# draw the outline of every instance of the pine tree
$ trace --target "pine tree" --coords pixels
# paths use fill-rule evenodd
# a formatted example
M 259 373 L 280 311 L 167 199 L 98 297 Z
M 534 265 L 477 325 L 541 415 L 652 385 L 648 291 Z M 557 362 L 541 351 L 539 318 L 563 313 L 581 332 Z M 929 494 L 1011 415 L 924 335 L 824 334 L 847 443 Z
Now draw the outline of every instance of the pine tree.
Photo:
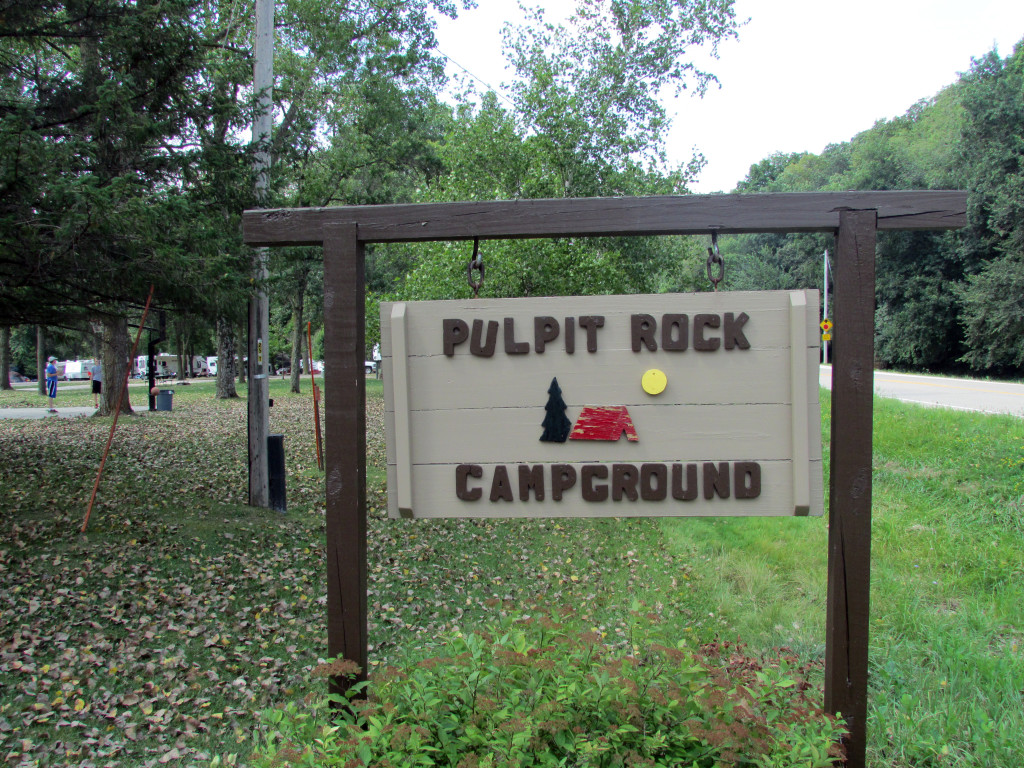
M 545 406 L 546 416 L 542 423 L 544 431 L 540 438 L 541 441 L 562 443 L 566 441 L 572 429 L 572 423 L 565 414 L 567 406 L 562 397 L 562 392 L 557 381 L 554 377 L 548 390 L 549 398 Z

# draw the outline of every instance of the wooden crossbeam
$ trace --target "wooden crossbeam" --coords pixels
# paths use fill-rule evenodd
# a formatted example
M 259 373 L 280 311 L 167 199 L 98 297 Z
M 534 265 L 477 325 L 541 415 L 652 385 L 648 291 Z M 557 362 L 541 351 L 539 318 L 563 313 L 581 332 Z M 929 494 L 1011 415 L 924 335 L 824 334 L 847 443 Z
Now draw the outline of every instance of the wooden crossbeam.
M 346 223 L 356 224 L 360 242 L 399 242 L 485 238 L 538 238 L 542 237 L 705 234 L 713 229 L 723 234 L 753 232 L 828 232 L 838 230 L 840 210 L 877 210 L 878 230 L 936 230 L 957 228 L 966 225 L 966 193 L 961 191 L 908 191 L 671 196 L 638 198 L 590 198 L 363 206 L 247 211 L 243 217 L 244 242 L 254 246 L 318 245 L 324 241 L 324 226 Z

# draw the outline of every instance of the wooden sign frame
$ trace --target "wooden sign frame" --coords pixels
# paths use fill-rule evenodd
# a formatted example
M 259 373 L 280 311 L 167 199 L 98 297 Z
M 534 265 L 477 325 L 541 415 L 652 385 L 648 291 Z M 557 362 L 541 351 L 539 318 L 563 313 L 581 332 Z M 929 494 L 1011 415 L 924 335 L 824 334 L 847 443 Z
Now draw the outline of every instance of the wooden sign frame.
M 843 714 L 850 732 L 846 743 L 849 768 L 864 768 L 866 757 L 866 733 L 871 525 L 873 372 L 874 364 L 875 244 L 877 230 L 944 230 L 966 226 L 966 192 L 947 190 L 533 200 L 246 211 L 243 217 L 244 241 L 251 246 L 323 245 L 325 265 L 325 379 L 331 388 L 326 410 L 328 633 L 328 654 L 354 660 L 365 673 L 367 666 L 367 616 L 364 319 L 364 244 L 378 242 L 520 238 L 774 232 L 831 232 L 836 236 L 834 320 L 837 330 L 834 346 L 824 709 Z

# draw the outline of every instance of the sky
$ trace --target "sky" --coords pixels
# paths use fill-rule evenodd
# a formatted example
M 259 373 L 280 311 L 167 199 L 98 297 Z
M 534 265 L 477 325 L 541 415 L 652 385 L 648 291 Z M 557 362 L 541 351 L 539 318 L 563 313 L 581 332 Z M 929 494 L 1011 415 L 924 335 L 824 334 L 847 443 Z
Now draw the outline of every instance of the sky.
M 670 161 L 682 164 L 698 149 L 708 161 L 692 191 L 702 193 L 732 190 L 752 165 L 776 152 L 821 152 L 827 145 L 847 141 L 879 120 L 898 117 L 921 99 L 931 98 L 972 66 L 970 62 L 995 48 L 1004 58 L 1024 36 L 1024 0 L 858 0 L 854 3 L 835 0 L 736 0 L 737 19 L 750 20 L 739 32 L 739 39 L 721 44 L 717 62 L 698 53 L 693 59 L 708 66 L 720 79 L 721 88 L 712 88 L 702 100 L 685 94 L 668 105 L 674 124 L 667 138 Z M 480 80 L 497 89 L 511 78 L 501 54 L 501 25 L 521 17 L 517 0 L 478 0 L 478 9 L 461 12 L 457 21 L 440 20 L 437 32 L 440 50 Z M 545 0 L 548 19 L 564 18 L 573 0 Z M 466 74 L 450 63 L 449 74 Z

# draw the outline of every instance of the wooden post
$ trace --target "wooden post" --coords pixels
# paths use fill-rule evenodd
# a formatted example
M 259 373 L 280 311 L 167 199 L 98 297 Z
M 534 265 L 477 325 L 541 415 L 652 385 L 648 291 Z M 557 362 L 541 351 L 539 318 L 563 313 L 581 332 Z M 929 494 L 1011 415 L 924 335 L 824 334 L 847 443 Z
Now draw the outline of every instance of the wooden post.
M 367 554 L 364 334 L 365 293 L 364 288 L 364 251 L 355 223 L 329 224 L 324 229 L 325 292 L 324 299 L 325 331 L 325 396 L 331 404 L 325 410 L 326 468 L 326 498 L 328 653 L 356 662 L 361 670 L 357 680 L 365 680 L 367 665 Z M 331 682 L 331 692 L 342 693 L 352 681 L 335 677 Z
M 849 768 L 865 768 L 866 737 L 871 529 L 872 450 L 876 214 L 874 210 L 842 210 L 838 227 L 834 308 L 835 332 L 833 347 L 833 362 L 828 553 L 828 584 L 826 628 L 825 710 L 843 715 L 851 732 L 846 743 Z

